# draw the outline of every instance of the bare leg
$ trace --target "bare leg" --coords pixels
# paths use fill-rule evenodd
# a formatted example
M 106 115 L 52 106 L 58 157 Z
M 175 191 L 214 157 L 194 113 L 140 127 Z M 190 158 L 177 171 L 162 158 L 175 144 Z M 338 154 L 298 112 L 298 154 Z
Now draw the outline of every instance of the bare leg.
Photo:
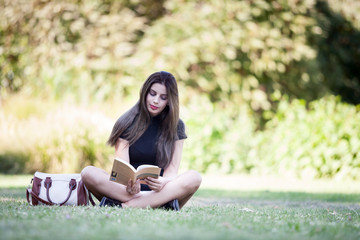
M 99 200 L 104 196 L 124 202 L 128 201 L 132 199 L 140 196 L 142 194 L 130 195 L 126 190 L 126 186 L 110 181 L 109 180 L 110 175 L 105 171 L 101 169 L 92 166 L 88 166 L 83 169 L 81 173 L 82 180 L 83 180 L 85 185 L 92 194 Z
M 173 180 L 169 182 L 165 185 L 161 191 L 157 192 L 154 191 L 144 192 L 138 197 L 132 199 L 126 202 L 125 201 L 125 205 L 131 207 L 138 207 L 143 208 L 149 206 L 155 208 L 160 206 L 174 199 L 178 199 L 180 207 L 181 209 L 185 204 L 197 190 L 200 185 L 202 180 L 200 174 L 195 171 L 189 171 L 180 175 Z

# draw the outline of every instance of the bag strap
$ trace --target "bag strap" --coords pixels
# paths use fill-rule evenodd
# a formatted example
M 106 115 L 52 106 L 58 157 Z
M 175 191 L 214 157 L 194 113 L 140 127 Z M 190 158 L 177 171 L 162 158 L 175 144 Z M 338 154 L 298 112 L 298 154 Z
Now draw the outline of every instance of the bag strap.
M 51 200 L 49 194 L 49 190 L 52 185 L 52 181 L 50 177 L 46 177 L 44 184 L 44 186 L 46 189 L 46 193 L 48 201 L 52 204 L 54 204 Z
M 35 193 L 34 194 L 30 188 L 27 188 L 26 191 L 27 202 L 31 205 L 29 196 L 31 195 L 31 197 L 47 205 L 53 206 L 51 205 L 58 205 L 53 203 L 52 203 L 42 199 L 43 198 L 38 197 Z M 96 205 L 94 201 L 90 192 L 88 192 L 89 198 L 89 200 L 93 206 L 97 206 Z
M 36 200 L 41 202 L 47 205 L 54 205 L 54 203 L 51 203 L 39 197 L 34 193 L 32 191 L 30 188 L 25 189 L 28 191 L 26 191 L 27 199 L 27 200 L 30 205 L 30 201 L 29 196 L 30 194 L 32 198 L 36 199 Z
M 67 197 L 63 202 L 59 204 L 57 204 L 61 206 L 65 204 L 69 199 L 71 195 L 72 191 L 76 189 L 76 181 L 75 179 L 71 179 L 69 183 L 69 192 Z M 46 192 L 47 198 L 50 203 L 54 204 L 56 203 L 53 203 L 50 197 L 49 190 L 52 185 L 52 181 L 50 177 L 46 177 L 46 179 L 44 183 L 45 189 L 46 187 Z

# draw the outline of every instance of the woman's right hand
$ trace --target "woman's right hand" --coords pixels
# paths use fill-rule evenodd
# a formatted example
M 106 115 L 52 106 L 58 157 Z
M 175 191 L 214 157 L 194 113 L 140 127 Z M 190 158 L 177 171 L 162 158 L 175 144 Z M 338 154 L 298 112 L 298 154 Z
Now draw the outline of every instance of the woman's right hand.
M 141 188 L 140 184 L 140 180 L 139 179 L 133 184 L 132 180 L 130 179 L 129 178 L 128 184 L 126 189 L 129 194 L 132 195 L 139 193 Z

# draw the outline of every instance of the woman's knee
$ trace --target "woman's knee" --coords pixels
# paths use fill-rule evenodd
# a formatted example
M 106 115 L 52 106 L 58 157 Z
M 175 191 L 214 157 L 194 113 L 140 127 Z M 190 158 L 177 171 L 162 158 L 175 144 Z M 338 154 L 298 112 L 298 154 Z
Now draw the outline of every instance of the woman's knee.
M 96 173 L 97 168 L 93 166 L 86 166 L 81 172 L 81 178 L 85 184 L 85 185 L 94 184 L 94 180 L 95 182 L 97 178 L 95 177 L 96 175 L 95 171 Z
M 194 183 L 198 189 L 200 186 L 202 181 L 202 177 L 201 177 L 200 173 L 194 170 L 191 170 L 191 175 L 192 173 Z
M 201 176 L 198 172 L 194 170 L 191 170 L 186 173 L 186 180 L 183 185 L 183 187 L 187 189 L 188 191 L 193 193 L 194 192 L 200 187 L 202 181 L 202 177 Z

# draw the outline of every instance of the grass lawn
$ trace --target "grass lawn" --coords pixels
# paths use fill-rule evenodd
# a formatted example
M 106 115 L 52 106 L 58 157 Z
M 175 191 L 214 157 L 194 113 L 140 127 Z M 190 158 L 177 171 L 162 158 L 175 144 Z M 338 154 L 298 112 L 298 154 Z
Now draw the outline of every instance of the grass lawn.
M 204 177 L 203 185 L 191 202 L 179 212 L 148 209 L 129 209 L 86 207 L 55 207 L 41 206 L 33 207 L 28 205 L 25 199 L 25 187 L 32 176 L 8 176 L 0 175 L 0 239 L 155 239 L 360 239 L 360 184 L 353 182 L 314 181 L 304 184 L 303 180 L 296 183 L 283 180 L 263 179 L 247 177 L 223 177 L 223 183 L 219 180 L 216 185 L 213 177 Z

